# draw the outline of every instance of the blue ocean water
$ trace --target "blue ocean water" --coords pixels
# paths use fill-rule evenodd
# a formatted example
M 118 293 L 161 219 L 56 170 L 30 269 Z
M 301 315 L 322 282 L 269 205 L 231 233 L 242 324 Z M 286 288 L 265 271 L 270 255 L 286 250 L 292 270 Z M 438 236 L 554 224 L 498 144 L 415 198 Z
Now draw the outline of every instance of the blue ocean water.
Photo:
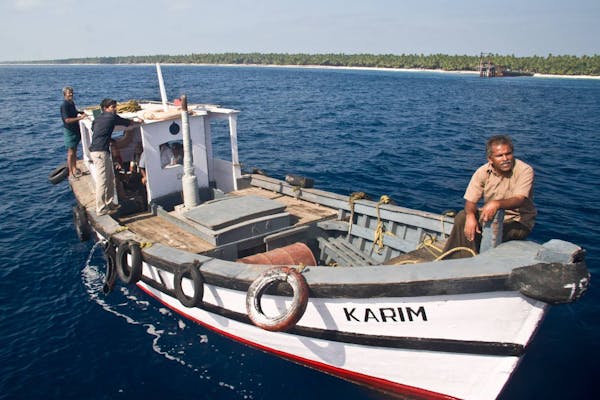
M 580 302 L 553 307 L 501 399 L 596 399 L 600 394 L 600 293 L 596 279 L 600 270 L 600 175 L 597 158 L 600 151 L 600 81 L 545 78 L 482 79 L 472 75 L 415 72 L 163 65 L 162 69 L 170 100 L 186 93 L 191 102 L 214 103 L 239 110 L 239 157 L 247 170 L 257 166 L 276 178 L 293 172 L 314 178 L 317 187 L 345 194 L 361 190 L 376 198 L 385 193 L 402 206 L 437 212 L 462 208 L 462 194 L 474 169 L 485 161 L 484 142 L 491 133 L 511 133 L 517 154 L 536 169 L 535 202 L 540 213 L 531 239 L 541 242 L 558 237 L 584 246 L 592 276 L 591 288 Z M 240 345 L 182 319 L 135 288 L 119 288 L 106 297 L 101 291 L 104 260 L 90 243 L 78 243 L 71 219 L 72 195 L 66 182 L 53 186 L 47 180 L 48 173 L 65 158 L 59 113 L 62 86 L 74 85 L 77 106 L 97 105 L 102 98 L 160 100 L 154 66 L 0 66 L 0 381 L 0 399 L 282 399 L 326 398 L 385 399 L 381 394 Z M 218 151 L 227 152 L 225 132 Z

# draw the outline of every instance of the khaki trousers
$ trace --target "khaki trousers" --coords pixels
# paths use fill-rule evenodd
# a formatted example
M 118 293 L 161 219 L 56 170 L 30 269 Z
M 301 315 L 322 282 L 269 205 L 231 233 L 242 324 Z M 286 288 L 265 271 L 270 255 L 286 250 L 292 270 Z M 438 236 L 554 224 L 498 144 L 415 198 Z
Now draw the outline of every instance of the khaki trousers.
M 110 209 L 110 205 L 114 202 L 115 182 L 114 169 L 110 152 L 104 151 L 97 152 L 91 152 L 91 156 L 96 172 L 96 213 L 100 215 L 107 213 Z

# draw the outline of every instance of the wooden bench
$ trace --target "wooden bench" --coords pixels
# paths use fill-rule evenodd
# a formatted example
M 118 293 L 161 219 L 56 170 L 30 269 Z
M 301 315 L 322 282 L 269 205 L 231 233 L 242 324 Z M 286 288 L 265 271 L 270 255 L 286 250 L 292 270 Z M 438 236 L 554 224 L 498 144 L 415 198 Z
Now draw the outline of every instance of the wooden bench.
M 327 265 L 335 263 L 347 266 L 359 266 L 374 265 L 378 263 L 363 252 L 357 247 L 347 241 L 344 237 L 328 238 L 327 239 L 320 237 L 318 239 L 321 252 L 320 257 Z

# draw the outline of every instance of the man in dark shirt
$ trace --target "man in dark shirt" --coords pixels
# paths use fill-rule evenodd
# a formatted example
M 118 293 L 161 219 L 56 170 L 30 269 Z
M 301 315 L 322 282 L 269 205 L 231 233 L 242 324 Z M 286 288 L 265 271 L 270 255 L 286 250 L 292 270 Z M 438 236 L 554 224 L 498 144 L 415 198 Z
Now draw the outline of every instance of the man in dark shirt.
M 96 171 L 96 211 L 97 215 L 104 215 L 120 207 L 114 203 L 115 180 L 112 159 L 110 153 L 110 142 L 115 126 L 120 125 L 126 126 L 129 129 L 139 126 L 143 121 L 138 122 L 120 117 L 116 113 L 117 102 L 112 99 L 103 99 L 100 105 L 102 112 L 92 123 L 92 139 L 89 149 L 91 153 L 91 157 Z
M 74 92 L 72 87 L 66 85 L 62 91 L 64 99 L 61 105 L 61 116 L 63 123 L 63 136 L 65 145 L 67 149 L 67 168 L 71 177 L 77 177 L 81 176 L 81 171 L 76 167 L 77 153 L 77 147 L 81 139 L 79 121 L 87 117 L 83 111 L 78 111 L 73 100 Z

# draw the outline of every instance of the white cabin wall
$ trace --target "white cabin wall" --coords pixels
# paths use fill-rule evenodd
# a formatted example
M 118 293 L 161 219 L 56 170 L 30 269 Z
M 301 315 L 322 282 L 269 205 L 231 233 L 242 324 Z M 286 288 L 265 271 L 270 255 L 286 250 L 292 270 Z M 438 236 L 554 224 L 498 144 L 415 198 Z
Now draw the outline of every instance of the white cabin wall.
M 148 183 L 147 182 L 148 201 L 182 190 L 181 179 L 183 175 L 183 165 L 169 166 L 165 168 L 161 167 L 160 153 L 159 146 L 168 141 L 183 141 L 181 119 L 173 119 L 171 120 L 147 123 L 142 126 L 142 135 Z M 194 166 L 199 187 L 208 187 L 208 157 L 205 142 L 204 115 L 197 115 L 189 118 Z M 170 133 L 169 128 L 174 122 L 180 126 L 180 131 L 174 135 Z
M 217 188 L 221 190 L 226 193 L 236 190 L 234 183 L 232 172 L 232 168 L 233 164 L 227 161 L 219 159 L 214 159 L 213 162 L 214 169 L 213 170 L 213 177 L 217 184 Z

